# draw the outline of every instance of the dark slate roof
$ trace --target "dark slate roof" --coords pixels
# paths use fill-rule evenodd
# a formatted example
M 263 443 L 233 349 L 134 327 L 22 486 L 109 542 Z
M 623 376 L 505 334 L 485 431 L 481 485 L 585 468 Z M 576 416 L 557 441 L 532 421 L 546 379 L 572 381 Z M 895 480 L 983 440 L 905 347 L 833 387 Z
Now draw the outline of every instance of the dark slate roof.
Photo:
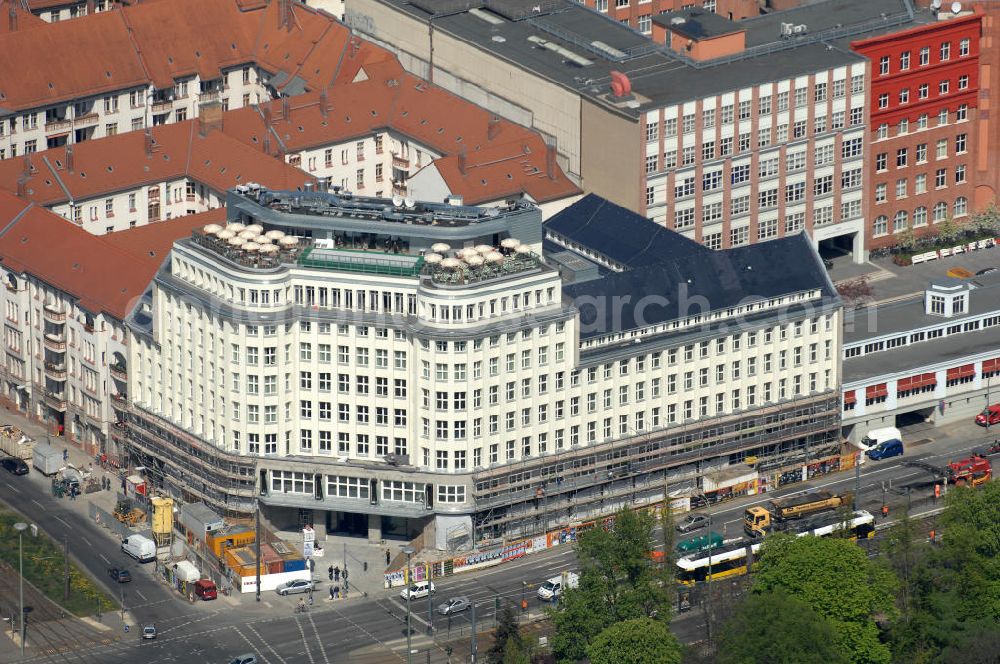
M 693 240 L 650 221 L 646 218 L 632 211 L 614 204 L 594 194 L 589 195 L 550 218 L 545 224 L 545 228 L 587 247 L 620 264 L 633 268 L 659 264 L 670 260 L 716 253 Z
M 623 272 L 608 272 L 600 279 L 564 287 L 564 293 L 573 299 L 580 309 L 581 337 L 599 336 L 676 320 L 689 316 L 812 289 L 820 289 L 824 296 L 834 298 L 836 294 L 809 238 L 801 234 L 737 248 L 671 258 Z
M 667 12 L 653 17 L 652 22 L 660 25 L 671 31 L 694 40 L 716 37 L 734 33 L 742 30 L 741 25 L 735 22 L 717 14 L 698 7 L 694 7 L 672 12 Z

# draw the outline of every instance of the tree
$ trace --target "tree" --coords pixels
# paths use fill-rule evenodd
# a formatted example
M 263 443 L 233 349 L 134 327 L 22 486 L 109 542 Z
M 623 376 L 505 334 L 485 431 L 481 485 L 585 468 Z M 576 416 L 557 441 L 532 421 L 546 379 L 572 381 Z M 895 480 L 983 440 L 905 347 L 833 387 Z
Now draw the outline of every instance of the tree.
M 853 306 L 863 304 L 873 297 L 874 293 L 874 289 L 870 284 L 867 278 L 863 276 L 855 279 L 838 283 L 836 287 L 838 294 L 846 300 L 849 305 Z
M 950 215 L 938 226 L 938 235 L 942 243 L 949 244 L 956 242 L 965 229 Z
M 911 252 L 916 248 L 917 242 L 917 237 L 914 228 L 909 226 L 904 230 L 897 234 L 897 244 L 905 251 Z
M 718 660 L 721 664 L 755 664 L 759 662 L 794 662 L 798 664 L 846 664 L 851 660 L 837 647 L 835 631 L 831 621 L 816 612 L 805 602 L 792 596 L 785 590 L 780 588 L 770 592 L 751 594 L 739 604 L 734 615 L 722 626 L 719 643 Z
M 497 617 L 497 626 L 494 632 L 494 643 L 486 655 L 486 660 L 494 664 L 527 664 L 530 660 L 530 652 L 528 646 L 520 634 L 517 612 L 510 603 L 505 603 Z
M 838 648 L 849 655 L 852 662 L 869 664 L 888 663 L 891 659 L 891 652 L 881 640 L 875 619 L 888 620 L 896 615 L 895 599 L 896 581 L 889 570 L 871 563 L 863 549 L 849 540 L 834 538 L 798 537 L 778 533 L 770 535 L 763 546 L 761 559 L 756 567 L 753 589 L 755 593 L 766 593 L 781 589 L 803 601 L 833 626 Z
M 654 662 L 658 664 L 681 664 L 682 648 L 677 639 L 663 622 L 647 618 L 638 618 L 617 623 L 606 628 L 596 637 L 587 649 L 587 654 L 592 664 L 646 664 Z
M 667 571 L 656 569 L 651 563 L 650 555 L 653 549 L 653 518 L 648 512 L 635 512 L 626 508 L 617 513 L 610 529 L 596 528 L 580 534 L 576 546 L 581 568 L 578 588 L 565 590 L 552 614 L 556 631 L 552 639 L 553 652 L 560 661 L 575 662 L 587 656 L 586 648 L 591 641 L 606 628 L 617 622 L 640 618 L 653 618 L 666 624 L 669 619 L 671 606 L 669 588 L 673 585 Z

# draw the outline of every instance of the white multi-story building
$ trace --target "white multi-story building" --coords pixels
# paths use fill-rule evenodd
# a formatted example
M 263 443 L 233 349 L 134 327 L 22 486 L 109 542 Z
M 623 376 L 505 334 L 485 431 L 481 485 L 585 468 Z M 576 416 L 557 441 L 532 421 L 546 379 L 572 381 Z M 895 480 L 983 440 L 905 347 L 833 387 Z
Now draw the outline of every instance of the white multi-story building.
M 225 205 L 226 190 L 243 182 L 256 182 L 283 188 L 299 188 L 314 178 L 299 169 L 258 151 L 198 119 L 53 149 L 0 163 L 0 186 L 49 209 L 93 234 L 104 234 L 210 210 Z
M 254 105 L 278 94 L 296 94 L 328 84 L 326 67 L 316 61 L 336 61 L 346 47 L 347 30 L 326 16 L 299 3 L 269 3 L 247 8 L 234 0 L 175 0 L 169 3 L 139 3 L 117 6 L 70 21 L 0 33 L 0 49 L 17 55 L 0 68 L 0 159 L 193 118 L 207 105 L 217 104 L 224 110 Z M 60 62 L 60 66 L 38 73 L 20 65 L 24 62 Z M 226 26 L 233 38 L 216 38 L 221 25 Z M 185 21 L 174 20 L 177 15 L 187 16 Z M 85 4 L 77 12 L 86 15 Z
M 321 528 L 411 535 L 423 529 L 440 548 L 523 532 L 661 496 L 666 482 L 696 484 L 700 476 L 755 456 L 764 464 L 839 444 L 839 303 L 816 255 L 803 237 L 716 253 L 689 242 L 677 254 L 682 239 L 608 204 L 617 222 L 586 224 L 595 218 L 592 196 L 554 218 L 543 230 L 554 253 L 544 258 L 539 209 L 522 204 L 493 209 L 336 196 L 320 192 L 294 193 L 251 190 L 231 193 L 227 208 L 230 220 L 298 238 L 291 247 L 244 251 L 210 228 L 178 242 L 131 321 L 129 445 L 134 462 L 158 470 L 150 479 L 178 494 L 237 514 L 251 511 L 258 496 L 267 516 L 280 524 L 315 523 Z M 700 311 L 682 311 L 673 301 L 673 287 L 691 295 Z M 576 283 L 581 265 L 608 270 L 602 277 Z
M 5 287 L 0 292 L 4 314 L 4 356 L 0 368 L 0 398 L 9 406 L 47 424 L 53 434 L 64 434 L 91 454 L 104 453 L 116 464 L 121 454 L 113 438 L 122 436 L 122 429 L 116 427 L 127 391 L 128 330 L 123 322 L 136 299 L 142 294 L 175 238 L 225 215 L 213 212 L 160 225 L 99 238 L 68 224 L 58 216 L 9 194 L 1 194 L 0 203 L 4 218 L 11 220 L 0 240 L 0 279 Z

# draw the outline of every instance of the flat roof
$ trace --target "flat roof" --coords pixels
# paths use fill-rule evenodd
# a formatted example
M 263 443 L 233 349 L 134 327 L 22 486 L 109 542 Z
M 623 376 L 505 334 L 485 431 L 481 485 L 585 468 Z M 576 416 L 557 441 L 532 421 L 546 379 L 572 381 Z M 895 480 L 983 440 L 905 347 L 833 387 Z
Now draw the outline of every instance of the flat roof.
M 556 4 L 546 4 L 545 12 L 518 20 L 509 20 L 496 10 L 496 0 L 474 10 L 433 16 L 435 30 L 445 32 L 619 113 L 634 118 L 646 110 L 698 99 L 771 81 L 790 78 L 862 61 L 865 57 L 849 49 L 851 40 L 927 21 L 929 16 L 914 15 L 906 0 L 827 0 L 807 6 L 808 11 L 791 10 L 736 23 L 754 35 L 756 50 L 705 63 L 690 61 L 615 20 L 571 0 L 561 0 Z M 635 98 L 628 102 L 610 96 L 610 73 L 617 70 L 629 77 Z M 796 22 L 826 27 L 827 35 L 814 31 L 788 39 L 780 35 L 780 22 Z M 406 0 L 377 0 L 420 21 L 428 22 L 433 15 Z M 819 17 L 829 10 L 837 16 L 822 22 Z M 716 22 L 705 17 L 709 29 Z
M 735 33 L 744 29 L 741 24 L 702 8 L 695 7 L 672 12 L 667 12 L 653 17 L 652 22 L 662 26 L 673 32 L 695 40 L 717 37 Z
M 930 365 L 948 365 L 969 356 L 990 352 L 996 352 L 1000 345 L 1000 327 L 992 327 L 977 331 L 947 336 L 933 340 L 843 360 L 843 384 L 852 383 L 875 377 L 910 371 L 923 371 Z
M 969 292 L 968 312 L 963 315 L 948 317 L 926 314 L 923 294 L 888 304 L 868 307 L 846 314 L 843 345 L 847 346 L 871 339 L 905 333 L 932 326 L 951 325 L 992 312 L 1000 311 L 1000 273 L 993 275 L 985 275 L 967 283 L 977 286 Z M 864 355 L 865 359 L 882 353 Z M 918 347 L 923 348 L 927 343 L 921 342 Z M 957 339 L 956 335 L 947 339 Z

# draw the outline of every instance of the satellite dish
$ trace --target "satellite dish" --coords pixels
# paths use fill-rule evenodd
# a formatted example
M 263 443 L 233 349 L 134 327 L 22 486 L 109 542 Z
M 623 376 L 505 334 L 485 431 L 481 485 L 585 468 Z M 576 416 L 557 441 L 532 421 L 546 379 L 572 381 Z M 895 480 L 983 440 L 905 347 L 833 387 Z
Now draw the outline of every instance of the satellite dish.
M 406 208 L 411 209 L 415 207 L 415 201 L 411 198 L 405 198 L 404 203 Z
M 399 207 L 403 205 L 403 200 L 401 197 L 397 196 L 393 196 L 392 198 L 392 202 L 395 207 Z
M 941 0 L 932 0 L 931 7 L 936 10 L 940 8 L 941 6 Z
M 960 2 L 953 2 L 951 6 L 951 9 L 952 13 L 957 14 L 961 12 L 962 8 L 962 6 Z

